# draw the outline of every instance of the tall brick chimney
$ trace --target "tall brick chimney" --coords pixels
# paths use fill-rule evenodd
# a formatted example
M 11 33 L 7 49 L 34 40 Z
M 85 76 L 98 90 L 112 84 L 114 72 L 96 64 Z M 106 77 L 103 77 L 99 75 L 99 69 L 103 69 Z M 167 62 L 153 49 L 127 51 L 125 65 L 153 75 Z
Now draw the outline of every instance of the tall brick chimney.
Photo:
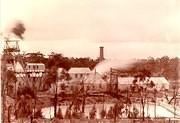
M 98 47 L 100 48 L 100 52 L 99 61 L 103 61 L 104 59 L 104 47 L 102 46 Z

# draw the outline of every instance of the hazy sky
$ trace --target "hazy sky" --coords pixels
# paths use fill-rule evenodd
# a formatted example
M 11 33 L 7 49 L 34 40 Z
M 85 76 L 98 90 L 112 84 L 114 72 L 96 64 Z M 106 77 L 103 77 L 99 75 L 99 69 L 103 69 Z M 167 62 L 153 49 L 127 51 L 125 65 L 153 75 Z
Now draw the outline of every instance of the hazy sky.
M 6 34 L 13 25 L 16 20 L 20 20 L 26 25 L 25 39 L 20 44 L 23 51 L 31 52 L 40 51 L 47 53 L 52 51 L 59 52 L 67 56 L 73 56 L 78 57 L 83 56 L 87 56 L 95 58 L 98 57 L 99 46 L 103 45 L 105 48 L 105 56 L 109 58 L 120 58 L 118 57 L 129 58 L 139 57 L 141 58 L 151 56 L 160 57 L 164 55 L 167 55 L 171 57 L 180 56 L 180 0 L 1 0 L 0 15 L 0 30 Z

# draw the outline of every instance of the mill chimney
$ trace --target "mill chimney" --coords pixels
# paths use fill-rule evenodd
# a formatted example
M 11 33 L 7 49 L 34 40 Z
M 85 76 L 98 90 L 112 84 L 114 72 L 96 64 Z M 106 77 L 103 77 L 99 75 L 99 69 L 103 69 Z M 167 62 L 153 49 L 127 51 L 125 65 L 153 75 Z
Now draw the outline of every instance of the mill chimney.
M 104 60 L 104 47 L 102 46 L 98 47 L 100 48 L 100 53 L 99 60 L 100 62 Z

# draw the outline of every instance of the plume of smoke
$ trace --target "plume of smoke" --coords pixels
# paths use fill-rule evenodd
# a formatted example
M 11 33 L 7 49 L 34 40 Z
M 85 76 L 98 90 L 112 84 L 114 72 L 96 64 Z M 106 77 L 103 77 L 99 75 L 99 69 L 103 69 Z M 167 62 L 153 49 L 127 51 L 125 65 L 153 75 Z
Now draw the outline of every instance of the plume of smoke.
M 20 22 L 16 22 L 15 26 L 11 29 L 12 34 L 13 33 L 18 37 L 22 39 L 24 38 L 23 35 L 26 30 L 24 24 L 23 23 L 19 21 Z
M 110 68 L 123 69 L 129 68 L 130 67 L 135 63 L 138 61 L 131 59 L 129 60 L 105 60 L 96 65 L 97 66 L 93 69 L 96 70 L 98 73 L 103 74 L 110 71 Z

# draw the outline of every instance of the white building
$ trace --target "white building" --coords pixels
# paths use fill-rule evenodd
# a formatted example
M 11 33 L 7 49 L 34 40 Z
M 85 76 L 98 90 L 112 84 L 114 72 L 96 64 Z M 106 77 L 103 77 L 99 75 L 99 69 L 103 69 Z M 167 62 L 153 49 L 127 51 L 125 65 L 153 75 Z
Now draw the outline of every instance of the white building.
M 146 80 L 149 82 L 153 82 L 154 83 L 157 90 L 160 90 L 167 89 L 168 91 L 170 84 L 166 78 L 164 77 L 151 77 Z
M 15 72 L 18 73 L 24 73 L 24 69 L 21 63 L 20 62 L 16 62 L 14 66 Z
M 37 89 L 42 88 L 39 86 L 41 86 L 43 75 L 44 77 L 45 69 L 45 65 L 42 63 L 26 63 L 25 69 L 25 73 L 26 73 L 28 78 L 29 86 L 33 86 L 34 88 L 34 85 Z
M 70 68 L 70 70 L 68 72 L 72 80 L 82 80 L 83 78 L 91 73 L 91 70 L 87 67 L 74 67 Z
M 170 85 L 166 78 L 164 77 L 152 77 L 148 78 L 148 76 L 144 82 L 143 82 L 138 79 L 136 84 L 144 84 L 142 83 L 146 84 L 152 82 L 154 83 L 155 87 L 158 91 L 160 90 L 169 89 L 169 85 Z M 118 77 L 118 88 L 123 90 L 128 88 L 129 86 L 133 84 L 133 80 L 136 78 L 133 77 Z
M 45 72 L 45 65 L 42 63 L 27 63 L 26 66 L 25 70 L 26 68 L 26 72 Z

